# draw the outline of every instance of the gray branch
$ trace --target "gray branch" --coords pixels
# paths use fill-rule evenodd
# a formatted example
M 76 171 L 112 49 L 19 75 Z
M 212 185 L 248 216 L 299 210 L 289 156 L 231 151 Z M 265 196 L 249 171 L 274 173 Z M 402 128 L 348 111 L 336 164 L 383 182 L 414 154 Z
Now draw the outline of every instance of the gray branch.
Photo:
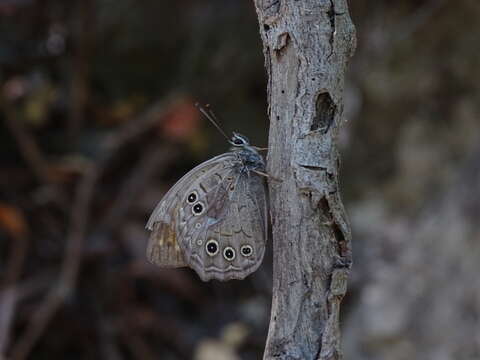
M 271 318 L 264 359 L 340 359 L 339 307 L 346 290 L 346 283 L 351 264 L 351 234 L 341 199 L 338 182 L 339 156 L 336 146 L 336 137 L 342 122 L 344 77 L 347 64 L 355 49 L 355 32 L 345 0 L 316 0 L 288 1 L 254 0 L 258 16 L 268 78 L 268 94 L 270 127 L 268 171 L 273 177 L 269 184 L 274 250 L 274 280 Z

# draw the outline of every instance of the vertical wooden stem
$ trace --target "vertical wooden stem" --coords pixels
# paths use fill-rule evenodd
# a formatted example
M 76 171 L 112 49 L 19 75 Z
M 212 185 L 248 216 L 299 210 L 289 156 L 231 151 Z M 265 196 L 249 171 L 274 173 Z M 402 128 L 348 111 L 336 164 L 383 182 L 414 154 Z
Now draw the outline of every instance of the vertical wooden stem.
M 339 156 L 336 147 L 336 137 L 342 122 L 344 77 L 348 59 L 352 56 L 355 46 L 355 31 L 349 15 L 346 0 L 254 0 L 258 16 L 268 78 L 268 94 L 270 126 L 268 172 L 282 181 L 270 181 L 270 197 L 274 251 L 274 280 L 271 318 L 264 359 L 340 359 L 339 307 L 346 290 L 347 277 L 351 266 L 350 231 L 341 199 L 338 182 Z

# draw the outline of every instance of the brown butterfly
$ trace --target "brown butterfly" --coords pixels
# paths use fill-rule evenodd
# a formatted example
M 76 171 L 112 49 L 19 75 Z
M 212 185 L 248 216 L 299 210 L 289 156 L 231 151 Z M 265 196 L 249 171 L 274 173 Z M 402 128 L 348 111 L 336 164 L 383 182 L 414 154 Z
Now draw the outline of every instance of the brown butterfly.
M 231 145 L 230 151 L 202 163 L 183 176 L 166 194 L 156 207 L 145 226 L 152 231 L 147 248 L 147 257 L 153 263 L 162 267 L 192 267 L 204 282 L 213 279 L 224 281 L 234 279 L 243 279 L 257 269 L 263 260 L 267 238 L 267 205 L 265 163 L 257 147 L 251 145 L 246 137 L 235 132 L 230 140 L 217 124 L 213 113 L 200 108 L 201 112 L 221 131 Z

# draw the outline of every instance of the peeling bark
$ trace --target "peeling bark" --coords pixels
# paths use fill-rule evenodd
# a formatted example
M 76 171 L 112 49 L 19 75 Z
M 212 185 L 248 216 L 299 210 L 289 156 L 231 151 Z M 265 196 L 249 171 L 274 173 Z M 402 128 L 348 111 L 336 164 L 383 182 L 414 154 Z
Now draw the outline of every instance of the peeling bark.
M 274 278 L 271 320 L 264 359 L 340 359 L 339 307 L 346 290 L 347 278 L 351 264 L 350 231 L 341 199 L 338 184 L 339 157 L 335 141 L 341 124 L 343 108 L 342 97 L 346 65 L 355 48 L 355 33 L 345 0 L 314 0 L 292 1 L 255 0 L 268 75 L 268 113 L 270 120 L 268 167 L 269 174 L 282 181 L 271 181 L 269 185 L 274 249 Z

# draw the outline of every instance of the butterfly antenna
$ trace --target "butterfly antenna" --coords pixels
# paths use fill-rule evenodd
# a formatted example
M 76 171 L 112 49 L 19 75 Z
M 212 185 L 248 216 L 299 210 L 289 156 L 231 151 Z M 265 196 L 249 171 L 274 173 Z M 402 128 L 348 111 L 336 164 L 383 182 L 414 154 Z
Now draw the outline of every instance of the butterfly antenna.
M 229 143 L 230 139 L 219 125 L 218 125 L 216 116 L 215 115 L 212 110 L 211 110 L 209 105 L 206 106 L 209 111 L 205 110 L 199 103 L 194 104 L 204 116 L 213 124 L 222 135 L 226 138 Z
M 213 119 L 215 120 L 217 124 L 220 124 L 220 120 L 219 119 L 214 112 L 210 105 L 211 104 L 206 104 L 205 107 L 208 112 Z

